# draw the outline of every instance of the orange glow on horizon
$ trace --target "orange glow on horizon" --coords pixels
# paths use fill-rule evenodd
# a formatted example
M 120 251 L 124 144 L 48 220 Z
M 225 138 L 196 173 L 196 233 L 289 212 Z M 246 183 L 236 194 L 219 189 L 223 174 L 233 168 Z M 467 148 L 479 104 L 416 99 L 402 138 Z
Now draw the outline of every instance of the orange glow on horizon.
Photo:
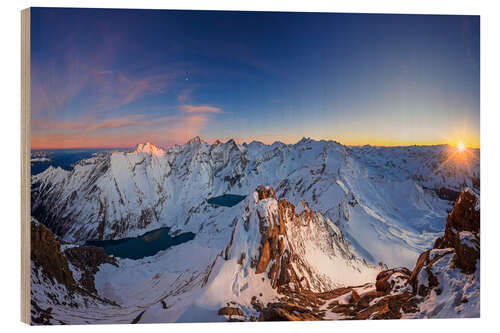
M 158 145 L 163 146 L 160 137 L 153 140 L 144 137 L 144 139 L 134 138 L 126 140 L 120 140 L 120 138 L 106 138 L 106 140 L 101 140 L 104 138 L 98 137 L 93 139 L 87 138 L 83 140 L 77 137 L 57 135 L 53 137 L 31 137 L 31 149 L 35 150 L 52 149 L 72 149 L 93 148 L 97 149 L 102 148 L 122 148 L 133 147 L 137 144 L 149 141 L 155 142 Z M 440 142 L 434 141 L 425 141 L 417 142 L 400 140 L 402 141 L 378 139 L 365 141 L 351 140 L 343 140 L 338 138 L 330 137 L 321 138 L 315 137 L 310 137 L 310 139 L 318 141 L 322 140 L 331 141 L 335 141 L 347 146 L 361 146 L 365 145 L 391 147 L 402 146 L 425 145 L 448 145 L 455 148 L 458 151 L 464 152 L 468 149 L 480 149 L 479 141 L 473 145 L 465 140 L 445 140 Z M 262 137 L 219 138 L 217 139 L 204 140 L 211 144 L 218 140 L 222 142 L 226 142 L 233 138 L 238 144 L 249 143 L 253 141 L 258 141 L 267 144 L 272 144 L 275 142 L 281 142 L 287 144 L 294 144 L 301 140 L 303 137 L 273 136 L 266 136 Z M 189 138 L 182 137 L 175 144 L 181 145 L 187 142 Z M 164 147 L 172 147 L 174 144 L 164 145 Z

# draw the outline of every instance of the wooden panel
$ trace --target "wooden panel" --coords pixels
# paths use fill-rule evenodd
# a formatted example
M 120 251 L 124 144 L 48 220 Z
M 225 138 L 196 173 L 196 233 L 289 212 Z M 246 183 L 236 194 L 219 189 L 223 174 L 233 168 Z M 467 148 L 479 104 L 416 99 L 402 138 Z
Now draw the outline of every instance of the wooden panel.
M 30 148 L 30 8 L 21 11 L 21 105 L 21 204 L 21 320 L 30 325 L 30 231 Z

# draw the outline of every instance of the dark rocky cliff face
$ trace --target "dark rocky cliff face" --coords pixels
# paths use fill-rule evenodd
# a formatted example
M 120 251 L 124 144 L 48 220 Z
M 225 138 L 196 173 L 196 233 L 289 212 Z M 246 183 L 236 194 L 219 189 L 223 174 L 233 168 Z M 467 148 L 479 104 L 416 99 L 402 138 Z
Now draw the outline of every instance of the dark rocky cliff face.
M 32 264 L 31 277 L 31 320 L 33 324 L 65 324 L 59 319 L 54 319 L 53 306 L 61 305 L 73 308 L 79 308 L 99 304 L 116 305 L 115 303 L 99 296 L 94 286 L 94 276 L 98 270 L 98 266 L 104 263 L 117 264 L 115 259 L 107 255 L 102 248 L 90 247 L 71 247 L 63 251 L 60 243 L 52 232 L 41 223 L 31 222 L 31 260 Z M 75 279 L 70 264 L 80 272 L 80 280 Z
M 118 267 L 116 259 L 107 255 L 103 248 L 90 246 L 85 246 L 81 247 L 74 247 L 67 249 L 64 253 L 70 263 L 82 272 L 81 277 L 79 282 L 89 291 L 92 293 L 97 294 L 94 283 L 94 276 L 98 271 L 101 264 L 109 263 Z
M 479 198 L 472 190 L 466 189 L 460 193 L 447 219 L 444 235 L 436 240 L 435 246 L 421 254 L 412 271 L 404 267 L 385 270 L 379 273 L 374 284 L 369 283 L 363 286 L 345 287 L 322 293 L 314 293 L 304 286 L 298 291 L 287 287 L 287 283 L 296 282 L 291 278 L 277 280 L 281 297 L 279 301 L 270 303 L 264 306 L 259 303 L 260 321 L 321 320 L 332 318 L 332 314 L 337 315 L 336 319 L 398 319 L 405 315 L 418 319 L 421 309 L 419 305 L 429 301 L 430 293 L 438 296 L 447 291 L 451 291 L 453 300 L 443 305 L 456 309 L 456 315 L 460 314 L 460 305 L 470 302 L 479 302 L 479 298 L 472 300 L 467 299 L 462 291 L 445 278 L 448 272 L 455 276 L 459 274 L 458 278 L 476 284 L 479 293 L 479 280 L 475 280 L 480 258 L 480 221 Z M 279 230 L 264 232 L 262 252 L 257 270 L 262 271 L 268 262 L 281 263 L 282 269 L 294 271 L 286 263 L 275 236 L 280 234 Z M 280 212 L 290 209 L 286 201 L 280 201 Z M 262 189 L 259 193 L 263 198 L 274 195 L 268 190 Z M 430 317 L 437 314 L 435 310 L 425 317 Z M 358 290 L 365 291 L 360 295 Z M 270 274 L 276 270 L 270 269 Z
M 70 270 L 67 259 L 61 251 L 60 244 L 52 232 L 42 224 L 31 223 L 31 261 L 34 265 L 36 269 L 41 269 L 44 274 L 51 279 L 65 285 L 70 290 L 74 290 L 76 283 Z
M 478 197 L 469 189 L 461 193 L 448 217 L 445 230 L 444 236 L 437 239 L 434 248 L 440 249 L 449 248 L 454 248 L 456 252 L 456 260 L 455 264 L 466 272 L 471 273 L 475 271 L 476 262 L 480 257 L 479 245 L 480 243 L 480 214 Z

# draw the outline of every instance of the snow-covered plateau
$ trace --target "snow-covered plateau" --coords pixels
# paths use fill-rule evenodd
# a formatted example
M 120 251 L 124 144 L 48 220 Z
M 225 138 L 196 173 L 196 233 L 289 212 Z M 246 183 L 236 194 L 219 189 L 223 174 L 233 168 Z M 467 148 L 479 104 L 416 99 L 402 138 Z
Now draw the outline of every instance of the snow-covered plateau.
M 411 299 L 408 292 L 381 291 L 376 285 L 388 267 L 413 267 L 424 251 L 431 249 L 443 234 L 455 201 L 466 192 L 474 196 L 474 209 L 479 215 L 479 150 L 468 149 L 466 158 L 453 158 L 456 151 L 451 146 L 349 147 L 336 142 L 303 139 L 295 144 L 276 143 L 269 145 L 258 142 L 239 144 L 232 140 L 210 144 L 197 137 L 182 145 L 165 150 L 148 143 L 138 145 L 135 150 L 96 154 L 75 164 L 71 171 L 51 167 L 31 179 L 32 234 L 38 235 L 40 247 L 53 249 L 52 254 L 32 253 L 32 315 L 34 324 L 222 321 L 233 320 L 332 319 L 353 318 L 354 302 L 358 314 L 373 306 L 392 306 Z M 453 266 L 454 250 L 450 250 L 436 260 L 427 259 L 440 278 L 473 295 L 468 302 L 452 299 L 453 290 L 432 291 L 424 302 L 419 300 L 419 310 L 402 317 L 471 316 L 479 316 L 479 270 L 463 272 Z M 100 248 L 82 246 L 86 241 L 119 239 L 137 236 L 162 227 L 169 227 L 173 236 L 187 231 L 196 234 L 194 239 L 138 260 L 110 257 Z M 458 235 L 457 255 L 461 256 L 479 243 L 479 232 L 465 228 Z M 246 195 L 244 200 L 232 207 L 214 206 L 206 200 L 224 194 Z M 419 288 L 404 282 L 410 279 L 410 274 L 398 272 L 401 276 L 388 275 L 401 290 Z M 61 262 L 63 273 L 50 266 L 50 262 Z M 435 305 L 429 297 L 442 301 L 444 305 Z M 455 307 L 449 302 L 460 302 L 461 313 Z

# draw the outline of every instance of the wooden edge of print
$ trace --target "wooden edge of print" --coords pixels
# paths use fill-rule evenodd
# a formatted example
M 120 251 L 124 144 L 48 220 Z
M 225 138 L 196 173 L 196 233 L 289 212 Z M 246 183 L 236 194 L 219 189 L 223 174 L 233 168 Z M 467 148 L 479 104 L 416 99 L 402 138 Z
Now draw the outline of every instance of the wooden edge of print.
M 21 321 L 27 324 L 31 324 L 30 315 L 30 235 L 30 150 L 30 7 L 21 11 L 21 112 Z

